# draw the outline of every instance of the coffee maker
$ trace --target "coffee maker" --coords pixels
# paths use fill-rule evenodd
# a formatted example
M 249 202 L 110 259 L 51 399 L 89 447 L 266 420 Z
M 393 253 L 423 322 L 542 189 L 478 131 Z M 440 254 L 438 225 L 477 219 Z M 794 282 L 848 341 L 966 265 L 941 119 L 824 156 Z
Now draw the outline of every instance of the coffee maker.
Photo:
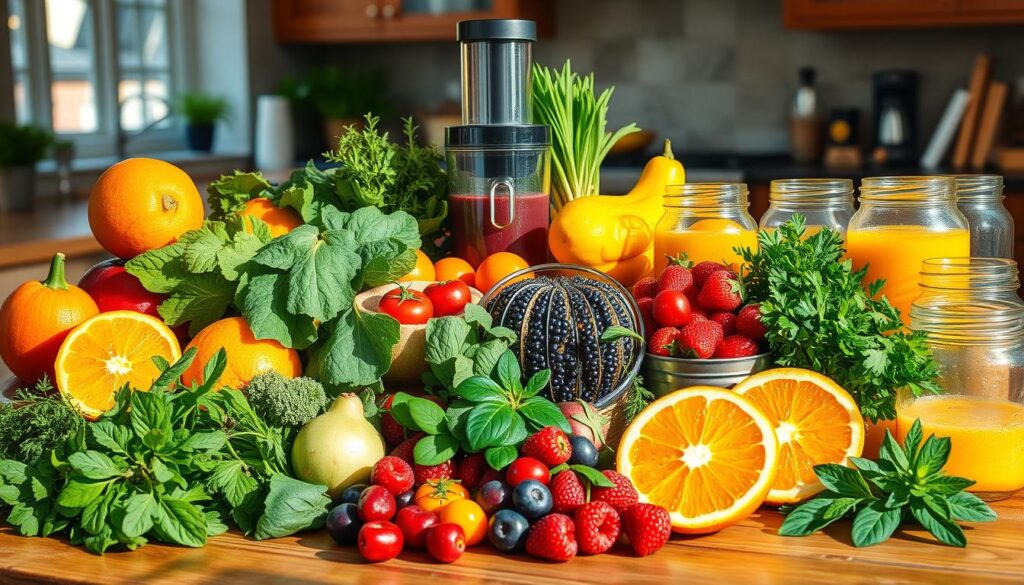
M 872 160 L 880 165 L 904 164 L 910 162 L 916 154 L 918 77 L 916 72 L 904 70 L 883 70 L 872 74 L 875 140 Z

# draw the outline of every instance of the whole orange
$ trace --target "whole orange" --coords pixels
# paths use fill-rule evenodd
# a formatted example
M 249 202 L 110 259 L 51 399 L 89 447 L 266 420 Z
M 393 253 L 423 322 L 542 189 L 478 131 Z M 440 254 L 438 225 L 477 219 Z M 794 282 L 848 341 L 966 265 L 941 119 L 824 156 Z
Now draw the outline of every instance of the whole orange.
M 253 217 L 261 220 L 268 224 L 271 234 L 275 238 L 288 233 L 293 229 L 303 224 L 302 220 L 292 208 L 282 208 L 275 206 L 271 200 L 267 198 L 260 197 L 249 200 L 245 205 L 244 209 L 240 211 L 238 215 Z M 246 226 L 247 232 L 252 230 Z
M 488 526 L 488 519 L 482 507 L 471 499 L 460 499 L 451 502 L 440 508 L 438 512 L 441 522 L 450 522 L 460 525 L 465 533 L 467 546 L 473 546 L 483 541 L 487 534 Z
M 428 256 L 420 250 L 415 250 L 417 258 L 415 267 L 403 277 L 399 278 L 399 282 L 426 281 L 436 281 L 434 266 Z
M 26 382 L 33 383 L 45 373 L 54 381 L 54 364 L 62 343 L 72 329 L 89 318 L 99 314 L 98 307 L 91 297 L 79 287 L 67 284 L 65 277 L 64 254 L 56 254 L 52 260 L 49 274 L 45 280 L 24 282 L 8 297 L 0 308 L 0 358 L 17 377 Z
M 516 254 L 508 252 L 498 252 L 485 258 L 477 268 L 475 280 L 477 289 L 485 293 L 502 279 L 512 273 L 530 267 L 529 263 Z M 525 273 L 522 278 L 529 278 L 533 276 Z
M 146 158 L 131 158 L 112 165 L 100 177 L 94 185 L 89 196 L 88 209 L 89 223 L 94 236 L 103 247 L 118 257 L 129 259 L 149 250 L 173 243 L 184 233 L 202 227 L 204 216 L 203 200 L 191 178 L 179 168 L 167 162 Z
M 186 386 L 202 381 L 204 366 L 223 347 L 227 353 L 227 367 L 219 382 L 218 387 L 226 386 L 237 389 L 243 388 L 256 375 L 269 370 L 275 370 L 287 378 L 302 376 L 302 367 L 298 353 L 293 349 L 286 348 L 274 340 L 257 340 L 248 324 L 243 317 L 228 317 L 215 322 L 202 329 L 184 350 L 195 347 L 198 351 L 195 359 L 182 376 L 182 381 Z
M 475 287 L 476 272 L 466 260 L 455 257 L 446 257 L 434 263 L 435 277 L 438 281 L 445 281 L 460 280 L 470 287 Z

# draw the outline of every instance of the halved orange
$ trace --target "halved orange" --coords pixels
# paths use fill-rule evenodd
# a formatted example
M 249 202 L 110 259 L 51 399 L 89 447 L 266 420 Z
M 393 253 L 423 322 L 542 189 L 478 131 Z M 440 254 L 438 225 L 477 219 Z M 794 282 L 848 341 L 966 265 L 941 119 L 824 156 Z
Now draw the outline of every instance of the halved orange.
M 122 310 L 102 313 L 90 318 L 73 329 L 61 345 L 55 364 L 55 380 L 59 391 L 78 407 L 87 418 L 94 419 L 112 407 L 115 393 L 126 384 L 135 389 L 147 390 L 161 373 L 151 358 L 159 356 L 172 363 L 181 357 L 180 345 L 171 329 L 161 321 L 151 316 L 132 311 Z
M 655 401 L 636 417 L 622 437 L 617 457 L 617 470 L 631 479 L 642 501 L 661 505 L 669 511 L 673 528 L 677 532 L 691 534 L 711 533 L 745 519 L 761 504 L 775 478 L 778 450 L 773 426 L 767 417 L 747 399 L 730 391 L 706 386 L 697 386 L 676 391 Z
M 744 396 L 760 408 L 770 419 L 779 443 L 779 470 L 765 502 L 772 504 L 797 503 L 819 493 L 823 488 L 813 471 L 814 465 L 830 463 L 848 465 L 850 457 L 861 456 L 864 443 L 864 423 L 857 404 L 850 394 L 828 377 L 813 371 L 796 368 L 778 368 L 752 375 L 736 386 L 733 391 Z

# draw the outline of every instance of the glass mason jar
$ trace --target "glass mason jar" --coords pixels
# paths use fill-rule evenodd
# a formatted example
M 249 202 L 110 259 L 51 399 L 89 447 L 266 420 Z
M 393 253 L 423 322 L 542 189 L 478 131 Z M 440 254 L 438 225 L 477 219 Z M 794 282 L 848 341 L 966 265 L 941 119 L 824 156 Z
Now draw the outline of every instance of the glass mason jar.
M 852 179 L 813 179 L 781 179 L 771 181 L 768 209 L 760 219 L 759 226 L 761 230 L 777 228 L 786 222 L 796 213 L 803 215 L 806 220 L 806 235 L 812 235 L 825 226 L 845 234 L 849 222 L 854 213 L 854 191 Z
M 957 201 L 958 207 L 968 220 L 971 244 L 971 256 L 982 257 L 1013 258 L 1014 227 L 1012 217 L 1003 204 L 1003 177 L 996 175 L 955 175 Z
M 901 392 L 897 407 L 897 434 L 901 442 L 916 419 L 920 418 L 925 438 L 931 434 L 952 438 L 952 451 L 945 470 L 947 474 L 965 477 L 976 482 L 969 490 L 988 500 L 1005 498 L 1024 487 L 1024 305 L 1015 293 L 1019 285 L 1017 265 L 1013 260 L 996 258 L 936 258 L 923 261 L 921 271 L 921 294 L 913 303 L 911 329 L 928 332 L 928 342 L 939 368 L 939 383 L 945 393 L 914 398 L 908 391 Z
M 850 221 L 846 237 L 847 252 L 856 270 L 868 266 L 864 286 L 879 279 L 885 279 L 885 285 L 881 292 L 901 313 L 904 324 L 909 324 L 909 313 L 912 301 L 919 295 L 918 275 L 922 260 L 937 257 L 970 257 L 970 238 L 967 220 L 957 208 L 954 181 L 951 177 L 924 176 L 920 177 L 876 177 L 863 179 L 860 190 L 860 207 Z
M 685 253 L 692 262 L 710 261 L 721 262 L 736 269 L 742 262 L 742 258 L 734 248 L 757 248 L 756 223 L 747 210 L 749 206 L 747 185 L 742 183 L 690 183 L 681 185 L 668 185 L 664 199 L 664 212 L 655 229 L 654 240 L 654 275 L 659 274 L 667 265 L 669 256 L 675 257 Z

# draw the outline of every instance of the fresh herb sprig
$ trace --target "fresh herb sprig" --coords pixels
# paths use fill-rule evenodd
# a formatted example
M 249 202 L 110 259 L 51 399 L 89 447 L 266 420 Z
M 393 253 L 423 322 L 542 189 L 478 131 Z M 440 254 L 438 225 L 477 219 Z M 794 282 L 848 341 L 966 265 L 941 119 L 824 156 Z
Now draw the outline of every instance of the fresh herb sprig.
M 0 459 L 11 459 L 24 463 L 30 463 L 60 447 L 85 426 L 85 421 L 78 409 L 61 394 L 55 391 L 48 377 L 44 375 L 33 388 L 23 388 L 16 391 L 11 402 L 0 404 Z
M 950 438 L 930 436 L 922 443 L 922 429 L 920 420 L 916 420 L 901 447 L 887 430 L 878 461 L 851 457 L 854 468 L 833 464 L 814 466 L 814 472 L 827 490 L 821 495 L 788 511 L 778 534 L 785 536 L 805 536 L 818 531 L 842 518 L 852 517 L 852 543 L 859 547 L 874 545 L 886 541 L 905 520 L 914 519 L 943 544 L 960 547 L 966 546 L 966 537 L 957 522 L 983 522 L 996 520 L 996 514 L 978 497 L 964 490 L 974 484 L 973 480 L 947 475 L 941 471 L 950 456 L 951 444 Z
M 805 238 L 805 220 L 800 214 L 795 216 L 777 229 L 759 233 L 759 250 L 738 249 L 749 267 L 743 278 L 749 302 L 760 303 L 761 318 L 768 330 L 767 339 L 777 365 L 807 368 L 829 376 L 850 392 L 857 401 L 864 416 L 871 420 L 895 418 L 896 391 L 907 387 L 916 395 L 941 391 L 936 381 L 938 370 L 923 332 L 907 332 L 898 312 L 880 292 L 885 282 L 877 281 L 864 288 L 865 269 L 853 270 L 851 259 L 843 260 L 844 250 L 841 236 L 829 228 Z

